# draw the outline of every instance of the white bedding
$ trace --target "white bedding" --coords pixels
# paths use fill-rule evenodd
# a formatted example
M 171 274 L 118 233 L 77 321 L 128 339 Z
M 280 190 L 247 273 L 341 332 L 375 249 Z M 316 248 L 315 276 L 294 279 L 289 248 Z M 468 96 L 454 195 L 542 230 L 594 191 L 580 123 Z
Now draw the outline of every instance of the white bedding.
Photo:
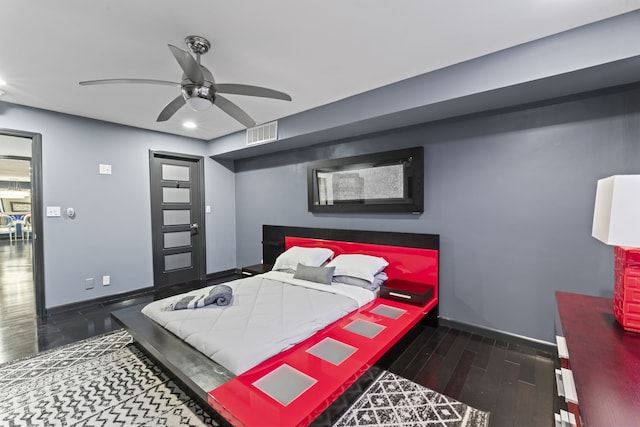
M 190 294 L 201 293 L 201 289 L 193 292 L 156 301 L 144 307 L 141 312 L 204 354 L 237 375 L 242 373 L 270 357 L 297 344 L 321 329 L 374 299 L 375 293 L 363 288 L 341 284 L 326 285 L 293 278 L 292 274 L 280 272 L 269 272 L 264 274 L 225 283 L 233 289 L 233 300 L 231 305 L 223 307 L 213 305 L 195 309 L 168 311 L 162 309 L 169 303 Z

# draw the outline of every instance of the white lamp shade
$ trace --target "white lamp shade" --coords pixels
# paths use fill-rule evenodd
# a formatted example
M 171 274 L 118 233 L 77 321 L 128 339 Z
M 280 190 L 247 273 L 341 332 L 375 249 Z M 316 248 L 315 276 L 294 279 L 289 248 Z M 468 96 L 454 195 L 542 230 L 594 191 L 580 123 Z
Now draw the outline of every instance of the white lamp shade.
M 592 231 L 592 236 L 609 245 L 633 247 L 640 247 L 640 175 L 618 175 L 598 180 L 597 185 Z

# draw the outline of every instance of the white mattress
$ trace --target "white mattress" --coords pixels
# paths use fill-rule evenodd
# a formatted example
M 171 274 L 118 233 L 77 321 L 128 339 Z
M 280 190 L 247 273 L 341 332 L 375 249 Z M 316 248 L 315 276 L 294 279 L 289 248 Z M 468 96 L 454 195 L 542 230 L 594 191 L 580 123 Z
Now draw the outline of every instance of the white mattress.
M 270 272 L 264 274 L 225 283 L 233 289 L 233 301 L 231 305 L 223 307 L 213 305 L 195 309 L 168 311 L 162 309 L 170 302 L 181 298 L 188 293 L 153 302 L 143 308 L 141 312 L 204 354 L 237 375 L 304 340 L 326 326 L 374 299 L 376 294 L 364 288 L 340 284 L 325 285 L 293 278 L 293 274 Z M 201 293 L 202 289 L 190 293 Z

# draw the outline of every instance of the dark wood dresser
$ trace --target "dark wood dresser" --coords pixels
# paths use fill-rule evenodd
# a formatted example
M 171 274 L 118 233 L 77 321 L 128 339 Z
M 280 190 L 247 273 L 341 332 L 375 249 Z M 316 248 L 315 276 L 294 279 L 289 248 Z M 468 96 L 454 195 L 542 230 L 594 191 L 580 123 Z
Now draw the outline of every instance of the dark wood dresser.
M 577 392 L 575 404 L 567 398 L 568 410 L 575 413 L 578 425 L 589 427 L 632 426 L 640 425 L 640 334 L 624 331 L 615 318 L 613 312 L 613 303 L 611 299 L 564 292 L 556 292 L 557 309 L 556 330 L 558 349 L 565 377 L 569 377 L 568 394 L 572 394 L 570 388 Z

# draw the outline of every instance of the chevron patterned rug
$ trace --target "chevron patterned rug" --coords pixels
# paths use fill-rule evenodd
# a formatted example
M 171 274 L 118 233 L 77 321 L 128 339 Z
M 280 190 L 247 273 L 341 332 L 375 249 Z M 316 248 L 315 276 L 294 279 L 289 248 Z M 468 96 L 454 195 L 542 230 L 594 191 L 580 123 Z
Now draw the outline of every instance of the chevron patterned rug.
M 123 330 L 86 340 L 19 360 L 0 365 L 0 426 L 176 426 L 217 426 L 216 421 L 174 383 L 143 353 L 133 344 L 130 335 Z M 359 399 L 336 423 L 336 427 L 351 426 L 403 426 L 484 427 L 488 425 L 488 413 L 479 411 L 386 371 L 382 373 Z
M 196 402 L 191 399 L 139 350 L 133 344 L 130 335 L 123 331 L 83 341 L 0 366 L 0 426 L 9 426 L 207 426 L 218 425 Z

